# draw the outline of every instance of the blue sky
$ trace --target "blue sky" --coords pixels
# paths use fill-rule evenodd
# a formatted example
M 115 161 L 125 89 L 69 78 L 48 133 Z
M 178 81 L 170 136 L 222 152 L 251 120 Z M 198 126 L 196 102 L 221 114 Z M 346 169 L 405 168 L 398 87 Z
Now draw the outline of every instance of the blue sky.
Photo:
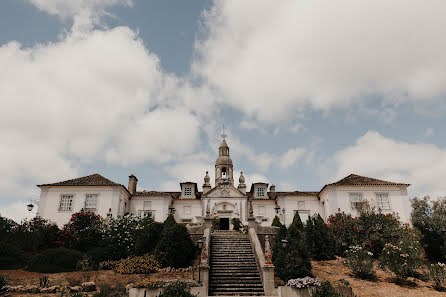
M 140 189 L 178 190 L 180 181 L 193 180 L 201 186 L 206 169 L 212 173 L 224 122 L 236 172 L 243 171 L 248 181 L 265 181 L 275 184 L 278 190 L 320 190 L 324 184 L 333 182 L 351 173 L 413 184 L 409 189 L 409 197 L 429 194 L 435 197 L 445 195 L 446 157 L 446 99 L 446 38 L 443 32 L 446 22 L 441 13 L 446 3 L 432 0 L 430 5 L 416 1 L 391 0 L 386 2 L 345 0 L 328 3 L 321 1 L 188 1 L 98 0 L 93 2 L 85 0 L 2 0 L 0 4 L 0 141 L 0 214 L 19 219 L 26 215 L 24 205 L 40 196 L 35 184 L 55 182 L 97 172 L 126 186 L 129 173 L 138 176 Z

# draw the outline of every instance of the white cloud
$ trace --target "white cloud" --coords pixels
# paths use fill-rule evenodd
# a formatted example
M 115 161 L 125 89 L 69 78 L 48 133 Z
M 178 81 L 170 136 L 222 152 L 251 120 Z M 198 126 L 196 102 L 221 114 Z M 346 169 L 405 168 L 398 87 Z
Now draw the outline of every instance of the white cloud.
M 296 124 L 290 127 L 290 131 L 294 133 L 298 133 L 301 130 L 302 126 L 302 125 L 298 123 L 299 124 Z
M 446 195 L 446 186 L 444 182 L 444 176 L 446 176 L 446 149 L 430 144 L 419 143 L 415 144 L 408 143 L 387 138 L 374 131 L 369 131 L 357 140 L 355 144 L 338 152 L 332 157 L 331 161 L 335 169 L 335 175 L 334 179 L 338 179 L 352 173 L 398 182 L 409 183 L 413 185 L 409 188 L 410 196 L 431 194 L 433 197 Z
M 52 15 L 56 15 L 62 19 L 73 19 L 74 22 L 73 27 L 76 31 L 80 30 L 82 31 L 91 29 L 93 25 L 96 25 L 100 23 L 103 16 L 108 14 L 106 11 L 107 8 L 118 5 L 122 5 L 131 6 L 133 2 L 130 0 L 27 0 L 40 9 Z
M 279 158 L 278 167 L 283 170 L 288 168 L 292 166 L 296 163 L 296 161 L 303 157 L 305 153 L 305 149 L 301 148 L 293 148 L 295 149 L 290 149 Z
M 0 206 L 0 215 L 7 218 L 11 219 L 18 223 L 19 223 L 24 219 L 30 219 L 34 217 L 35 217 L 36 213 L 37 207 L 33 207 L 35 208 L 30 212 L 27 210 L 27 206 L 30 202 L 21 201 L 17 201 L 7 205 Z
M 0 159 L 0 191 L 5 195 L 36 195 L 35 190 L 31 190 L 30 184 L 55 181 L 79 175 L 82 164 L 98 160 L 124 165 L 147 161 L 164 162 L 191 152 L 199 141 L 199 124 L 197 116 L 192 114 L 186 103 L 182 102 L 182 92 L 188 85 L 166 74 L 160 69 L 158 58 L 144 47 L 142 40 L 131 29 L 119 27 L 107 31 L 95 30 L 81 35 L 68 34 L 60 41 L 25 49 L 18 42 L 11 42 L 0 47 L 0 64 L 2 68 L 0 75 L 0 133 L 2 140 Z M 187 97 L 192 97 L 192 91 L 186 91 Z
M 297 186 L 294 182 L 290 181 L 282 181 L 279 183 L 279 187 L 277 187 L 276 191 L 296 191 L 298 190 Z
M 336 107 L 344 107 L 353 102 L 359 102 L 369 95 L 382 96 L 385 102 L 442 100 L 446 94 L 446 36 L 442 33 L 446 23 L 443 13 L 446 9 L 446 1 L 436 0 L 426 3 L 414 0 L 366 1 L 345 0 L 328 2 L 320 0 L 312 1 L 220 1 L 216 0 L 211 9 L 204 14 L 203 26 L 206 33 L 196 44 L 198 57 L 193 64 L 193 71 L 220 94 L 219 100 L 243 111 L 249 116 L 272 122 L 279 122 L 285 118 L 295 116 L 305 107 L 326 110 Z

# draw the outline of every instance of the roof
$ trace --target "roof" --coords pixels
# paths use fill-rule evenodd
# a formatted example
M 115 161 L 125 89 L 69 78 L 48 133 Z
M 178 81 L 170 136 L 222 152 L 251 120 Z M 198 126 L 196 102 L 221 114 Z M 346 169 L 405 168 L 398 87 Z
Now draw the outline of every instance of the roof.
M 118 186 L 122 187 L 128 192 L 127 188 L 124 186 L 120 184 L 114 182 L 106 178 L 99 174 L 95 173 L 95 174 L 68 180 L 49 184 L 45 184 L 37 185 L 38 187 L 47 186 L 55 187 L 72 186 Z
M 320 193 L 328 186 L 410 186 L 410 184 L 402 183 L 397 183 L 378 179 L 366 177 L 354 174 L 351 174 L 346 177 L 334 183 L 328 184 L 323 187 L 320 192 Z
M 319 192 L 309 191 L 294 191 L 290 192 L 276 192 L 277 196 L 318 196 Z
M 171 193 L 155 191 L 138 191 L 132 196 L 172 196 L 172 194 Z

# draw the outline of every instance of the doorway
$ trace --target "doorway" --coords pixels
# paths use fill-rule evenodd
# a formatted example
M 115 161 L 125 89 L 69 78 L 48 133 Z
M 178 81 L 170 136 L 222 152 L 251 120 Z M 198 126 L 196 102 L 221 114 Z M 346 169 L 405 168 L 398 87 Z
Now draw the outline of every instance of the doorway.
M 220 218 L 220 230 L 229 230 L 229 218 Z

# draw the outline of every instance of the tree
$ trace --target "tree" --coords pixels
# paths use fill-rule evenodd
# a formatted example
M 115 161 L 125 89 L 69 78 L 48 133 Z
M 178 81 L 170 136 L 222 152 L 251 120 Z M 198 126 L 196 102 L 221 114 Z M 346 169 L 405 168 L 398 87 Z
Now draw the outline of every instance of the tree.
M 427 257 L 433 261 L 438 262 L 444 262 L 446 259 L 446 200 L 444 199 L 436 201 L 430 201 L 430 197 L 427 196 L 422 199 L 414 198 L 412 201 L 412 206 L 413 210 L 411 216 L 413 226 L 419 229 L 422 235 L 421 242 L 424 247 Z
M 153 253 L 156 246 L 160 240 L 163 229 L 163 224 L 155 222 L 150 216 L 148 216 L 140 220 L 139 224 L 139 228 L 136 233 L 136 243 L 135 241 L 136 254 L 140 255 Z
M 282 245 L 282 240 L 286 239 L 287 235 L 287 228 L 283 225 L 281 225 L 279 230 L 275 238 L 275 242 L 273 247 L 272 250 L 272 261 L 275 267 L 275 274 L 284 281 L 287 276 L 287 272 L 285 268 L 286 258 L 286 254 L 285 250 Z
M 160 241 L 158 243 L 155 249 L 155 256 L 158 262 L 164 267 L 187 267 L 193 263 L 197 250 L 191 239 L 186 227 L 182 225 L 175 223 L 168 217 L 164 223 L 164 225 Z
M 279 217 L 276 215 L 274 218 L 271 226 L 277 227 L 281 227 L 282 226 L 282 222 L 281 224 Z
M 308 249 L 313 260 L 329 260 L 334 258 L 336 251 L 336 244 L 333 235 L 324 221 L 319 214 L 309 218 L 305 227 Z

